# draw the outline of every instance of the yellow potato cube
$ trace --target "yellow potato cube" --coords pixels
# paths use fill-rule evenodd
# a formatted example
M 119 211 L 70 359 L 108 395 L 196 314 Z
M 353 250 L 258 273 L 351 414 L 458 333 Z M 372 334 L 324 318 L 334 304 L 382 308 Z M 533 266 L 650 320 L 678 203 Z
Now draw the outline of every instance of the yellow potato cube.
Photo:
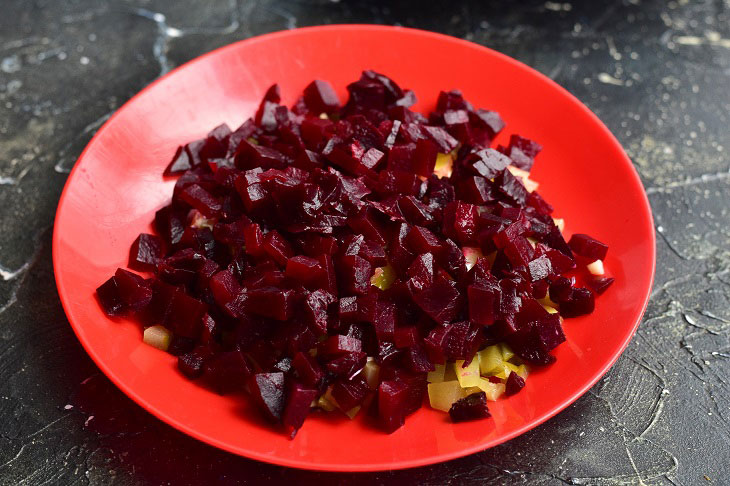
M 505 389 L 505 385 L 501 383 L 493 383 L 489 381 L 489 380 L 481 377 L 477 386 L 478 389 L 485 392 L 487 400 L 491 401 L 495 401 L 504 393 Z
M 456 360 L 454 364 L 454 369 L 458 381 L 463 388 L 467 388 L 476 385 L 480 377 L 479 361 L 478 356 L 475 356 L 469 364 L 469 365 L 463 368 L 464 360 Z
M 503 357 L 501 349 L 498 345 L 492 345 L 479 352 L 480 371 L 482 375 L 492 375 L 502 370 L 504 366 L 503 363 Z
M 428 373 L 427 377 L 427 381 L 431 383 L 439 383 L 444 381 L 444 377 L 446 369 L 446 364 L 435 364 L 435 370 Z
M 392 284 L 396 277 L 394 269 L 389 265 L 384 267 L 380 267 L 376 268 L 371 279 L 371 284 L 383 290 L 387 290 Z
M 448 412 L 452 404 L 458 400 L 467 396 L 467 391 L 462 387 L 458 381 L 446 381 L 444 382 L 428 384 L 428 393 L 430 406 L 435 409 Z

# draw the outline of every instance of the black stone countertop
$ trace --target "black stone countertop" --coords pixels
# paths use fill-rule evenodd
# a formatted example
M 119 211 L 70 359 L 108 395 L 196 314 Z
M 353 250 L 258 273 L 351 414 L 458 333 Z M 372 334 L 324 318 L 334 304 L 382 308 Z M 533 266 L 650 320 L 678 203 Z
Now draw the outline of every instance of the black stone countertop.
M 341 1 L 159 0 L 102 1 L 6 0 L 0 15 L 0 483 L 5 484 L 278 484 L 340 484 L 532 484 L 728 484 L 730 480 L 730 213 L 730 3 L 726 0 L 595 0 L 588 2 Z M 57 296 L 52 272 L 50 244 L 54 212 L 67 173 L 95 130 L 132 95 L 164 72 L 215 47 L 262 33 L 314 24 L 355 22 L 397 24 L 442 32 L 492 47 L 545 73 L 583 100 L 615 133 L 635 163 L 648 192 L 656 220 L 658 255 L 656 281 L 648 311 L 631 345 L 607 376 L 573 405 L 547 423 L 499 447 L 455 461 L 414 470 L 358 475 L 330 475 L 292 470 L 246 460 L 203 445 L 153 418 L 115 389 L 88 358 L 70 329 Z

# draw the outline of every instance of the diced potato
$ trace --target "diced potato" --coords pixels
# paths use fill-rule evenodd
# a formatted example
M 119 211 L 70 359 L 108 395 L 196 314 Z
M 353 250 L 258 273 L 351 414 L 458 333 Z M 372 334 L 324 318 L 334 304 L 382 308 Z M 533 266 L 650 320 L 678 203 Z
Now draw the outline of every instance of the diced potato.
M 523 184 L 528 192 L 533 192 L 539 187 L 539 183 L 533 180 L 529 179 L 529 172 L 511 165 L 510 164 L 507 168 L 515 177 L 520 178 Z
M 561 232 L 563 232 L 565 224 L 565 222 L 563 218 L 553 218 L 554 223 Z
M 442 381 L 452 381 L 457 380 L 456 371 L 455 373 L 454 367 L 448 363 L 445 365 L 444 377 Z
M 333 411 L 337 408 L 330 402 L 329 402 L 323 394 L 318 400 L 317 402 L 317 406 L 322 409 L 329 412 Z
M 538 241 L 535 238 L 531 237 L 526 237 L 527 241 L 529 242 L 533 249 L 535 248 Z
M 452 172 L 453 158 L 451 154 L 438 153 L 434 169 L 434 173 L 439 177 L 450 177 Z
M 489 379 L 481 378 L 476 386 L 478 389 L 485 392 L 487 400 L 495 401 L 504 393 L 505 389 L 505 385 L 501 383 L 493 383 L 488 380 Z
M 156 325 L 147 328 L 144 330 L 143 341 L 147 344 L 158 349 L 165 351 L 168 349 L 171 338 L 171 332 L 161 325 Z
M 551 311 L 547 308 L 550 307 L 556 309 L 558 308 L 558 304 L 554 302 L 550 299 L 549 294 L 545 294 L 547 295 L 541 299 L 538 299 L 538 302 L 549 312 Z
M 499 343 L 499 347 L 502 354 L 502 360 L 507 361 L 511 359 L 515 356 L 515 354 L 512 350 L 507 343 Z
M 480 374 L 488 376 L 499 372 L 504 368 L 502 351 L 498 345 L 492 345 L 479 352 Z
M 478 356 L 475 356 L 467 367 L 463 367 L 465 360 L 456 360 L 454 363 L 454 369 L 459 383 L 464 388 L 475 386 L 479 379 L 480 375 L 479 361 Z
M 368 357 L 365 365 L 363 369 L 363 375 L 370 388 L 377 389 L 379 382 L 379 374 L 380 368 L 379 366 L 372 357 Z
M 428 384 L 428 393 L 430 406 L 435 409 L 448 412 L 452 404 L 458 400 L 468 395 L 467 391 L 462 387 L 458 381 L 446 381 L 444 382 Z
M 558 309 L 549 305 L 543 304 L 541 302 L 541 304 L 546 311 L 550 314 L 554 314 L 558 313 Z
M 328 120 L 329 118 L 329 117 L 327 113 L 321 113 L 319 116 L 320 119 L 324 120 Z
M 605 271 L 604 270 L 604 266 L 602 260 L 597 260 L 587 265 L 587 268 L 589 272 L 593 275 L 600 276 L 604 275 Z
M 444 381 L 444 377 L 446 369 L 446 364 L 435 364 L 435 370 L 428 373 L 427 378 L 428 383 L 439 383 Z
M 200 229 L 206 228 L 212 230 L 213 230 L 216 221 L 212 219 L 205 218 L 201 213 L 196 212 L 193 217 L 191 224 L 192 227 Z
M 466 269 L 469 270 L 475 265 L 478 260 L 484 256 L 480 248 L 476 247 L 464 247 L 463 250 L 464 258 L 465 256 Z
M 490 267 L 491 267 L 495 261 L 497 252 L 495 251 L 487 255 L 486 256 L 488 263 L 489 261 Z
M 392 284 L 396 277 L 394 269 L 389 265 L 383 267 L 379 267 L 375 269 L 373 276 L 371 278 L 371 284 L 383 290 L 387 290 Z
M 356 406 L 344 413 L 351 419 L 354 419 L 355 417 L 361 409 L 361 406 L 359 405 L 357 406 Z
M 506 362 L 505 364 L 508 369 L 512 372 L 514 372 L 518 375 L 524 379 L 526 379 L 528 374 L 528 371 L 526 365 L 522 364 L 520 365 L 516 365 L 512 363 Z

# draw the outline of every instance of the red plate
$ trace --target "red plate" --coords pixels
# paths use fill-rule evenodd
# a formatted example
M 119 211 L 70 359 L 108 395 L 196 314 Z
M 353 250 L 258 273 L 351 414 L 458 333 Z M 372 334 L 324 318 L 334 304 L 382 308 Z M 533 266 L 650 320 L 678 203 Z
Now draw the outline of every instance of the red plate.
M 404 468 L 439 462 L 480 451 L 523 433 L 558 413 L 589 389 L 617 359 L 637 328 L 648 299 L 655 267 L 655 238 L 650 207 L 636 172 L 616 139 L 590 111 L 564 89 L 532 69 L 492 50 L 447 36 L 403 28 L 353 25 L 307 28 L 261 36 L 224 47 L 188 63 L 151 85 L 127 103 L 102 127 L 80 157 L 67 182 L 58 207 L 53 242 L 54 267 L 60 297 L 71 325 L 90 356 L 110 379 L 141 406 L 169 424 L 205 442 L 243 456 L 288 466 L 333 471 L 364 471 Z M 566 222 L 566 234 L 578 231 L 590 234 L 610 245 L 606 266 L 615 283 L 598 301 L 594 314 L 565 322 L 567 342 L 557 348 L 555 365 L 532 373 L 523 392 L 490 405 L 493 419 L 453 425 L 446 414 L 425 407 L 407 419 L 405 426 L 389 436 L 356 420 L 312 414 L 293 442 L 264 425 L 243 397 L 221 397 L 184 378 L 176 369 L 176 358 L 143 344 L 139 325 L 105 317 L 94 297 L 94 289 L 127 262 L 128 248 L 139 232 L 148 231 L 154 212 L 171 198 L 173 181 L 163 181 L 162 172 L 178 145 L 200 137 L 223 121 L 234 127 L 253 114 L 265 90 L 275 81 L 281 85 L 284 102 L 291 104 L 313 78 L 332 81 L 344 100 L 345 86 L 367 68 L 383 72 L 417 93 L 421 101 L 415 108 L 428 112 L 440 90 L 459 88 L 474 105 L 499 111 L 508 125 L 498 142 L 515 132 L 544 145 L 533 172 L 542 193 Z

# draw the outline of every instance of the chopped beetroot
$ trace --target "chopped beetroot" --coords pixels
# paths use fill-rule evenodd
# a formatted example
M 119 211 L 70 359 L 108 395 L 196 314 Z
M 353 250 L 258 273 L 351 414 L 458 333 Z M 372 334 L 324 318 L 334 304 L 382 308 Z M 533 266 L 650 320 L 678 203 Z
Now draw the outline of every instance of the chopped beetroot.
M 615 279 L 607 277 L 594 277 L 596 278 L 589 279 L 586 283 L 596 294 L 600 295 L 607 290 L 608 287 L 612 285 Z
M 505 393 L 509 396 L 513 395 L 520 391 L 525 385 L 525 380 L 519 375 L 513 371 L 512 371 L 508 377 L 506 383 L 506 388 Z
M 491 415 L 488 409 L 487 401 L 485 392 L 481 391 L 455 401 L 449 410 L 449 414 L 453 422 L 460 422 L 474 420 L 489 417 Z
M 314 404 L 327 409 L 328 399 L 344 413 L 373 402 L 382 427 L 391 433 L 422 405 L 427 389 L 427 372 L 458 359 L 470 364 L 480 349 L 503 340 L 520 359 L 534 366 L 553 363 L 552 350 L 565 340 L 561 318 L 592 313 L 595 298 L 614 282 L 612 278 L 583 276 L 587 288 L 576 287 L 569 271 L 606 256 L 607 246 L 584 234 L 573 234 L 568 244 L 552 215 L 554 209 L 515 169 L 529 171 L 542 148 L 538 143 L 512 133 L 506 147 L 491 147 L 492 141 L 506 126 L 497 112 L 473 107 L 458 90 L 439 93 L 435 110 L 426 116 L 411 110 L 417 96 L 384 75 L 368 70 L 346 88 L 350 96 L 342 105 L 333 86 L 319 79 L 310 83 L 291 109 L 283 105 L 279 85 L 270 86 L 253 115 L 234 131 L 224 124 L 178 148 L 163 174 L 176 177 L 171 202 L 155 213 L 154 234 L 141 233 L 129 249 L 129 268 L 154 275 L 147 279 L 121 268 L 95 292 L 106 315 L 129 315 L 145 327 L 163 325 L 170 333 L 168 352 L 177 357 L 178 369 L 189 379 L 199 378 L 219 393 L 247 391 L 266 417 L 280 424 L 293 438 Z M 483 391 L 456 402 L 449 413 L 455 421 L 489 416 Z M 524 387 L 524 379 L 512 372 L 506 380 L 507 395 Z M 541 303 L 548 296 L 559 311 L 550 315 Z
M 584 234 L 575 234 L 571 236 L 568 244 L 574 253 L 592 261 L 605 259 L 608 250 L 608 246 L 589 236 Z

